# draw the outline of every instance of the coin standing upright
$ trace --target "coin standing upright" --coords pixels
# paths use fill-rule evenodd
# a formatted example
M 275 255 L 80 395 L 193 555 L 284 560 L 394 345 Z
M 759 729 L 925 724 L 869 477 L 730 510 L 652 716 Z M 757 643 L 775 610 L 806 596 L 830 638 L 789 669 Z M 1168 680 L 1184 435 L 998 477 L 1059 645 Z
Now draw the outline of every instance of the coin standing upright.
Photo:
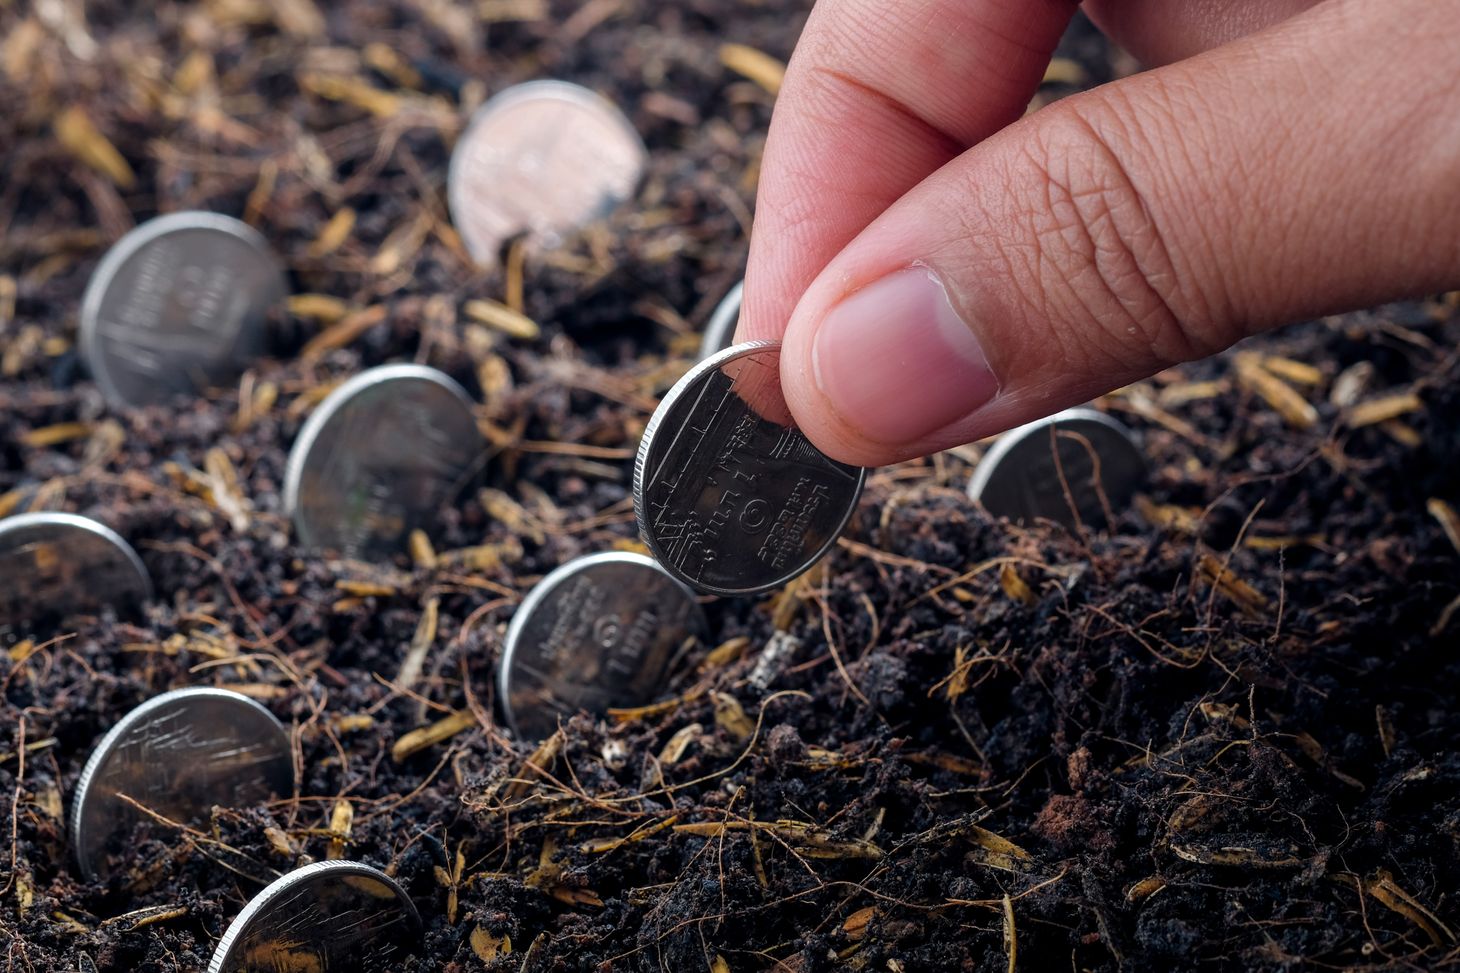
M 84 767 L 73 798 L 70 820 L 71 839 L 80 871 L 87 880 L 105 879 L 120 867 L 114 855 L 120 842 L 135 836 L 144 824 L 156 835 L 169 836 L 176 831 L 154 819 L 153 814 L 182 825 L 198 822 L 213 806 L 240 807 L 293 792 L 294 768 L 289 733 L 264 706 L 238 693 L 216 688 L 189 688 L 161 694 L 133 709 L 105 735 Z
M 740 316 L 744 285 L 743 281 L 734 286 L 725 296 L 717 306 L 706 326 L 702 338 L 700 353 L 700 360 L 708 358 L 730 347 L 733 343 Z
M 1077 407 L 1009 431 L 998 438 L 979 461 L 969 484 L 969 496 L 995 516 L 1030 522 L 1041 517 L 1073 528 L 1078 522 L 1087 526 L 1106 525 L 1107 517 L 1123 510 L 1148 479 L 1147 459 L 1133 433 L 1119 421 L 1088 407 Z
M 670 661 L 689 638 L 704 639 L 708 625 L 693 592 L 646 556 L 626 552 L 606 552 L 576 559 L 551 572 L 528 593 L 509 626 L 499 670 L 499 694 L 509 725 L 520 738 L 541 739 L 551 734 L 560 720 L 580 711 L 601 713 L 612 707 L 631 707 L 650 702 L 660 694 Z
M 20 628 L 45 618 L 60 620 L 74 615 L 95 613 L 108 606 L 122 612 L 133 611 L 152 598 L 152 585 L 148 572 L 134 549 L 109 527 L 92 519 L 65 513 L 41 512 L 16 515 L 0 520 L 0 629 Z
M 302 429 L 290 453 L 285 475 L 284 500 L 302 546 L 358 559 L 384 559 L 402 551 L 409 531 L 425 524 L 471 480 L 486 449 L 467 394 L 451 377 L 428 367 L 402 364 L 376 367 L 353 377 L 329 395 L 316 409 Z
M 867 470 L 835 461 L 819 451 L 796 426 L 781 390 L 779 342 L 761 341 L 736 345 L 705 360 L 688 373 L 664 397 L 647 426 L 637 454 L 634 475 L 635 509 L 642 537 L 657 561 L 670 573 L 700 592 L 723 595 L 747 595 L 781 586 L 812 566 L 836 541 L 856 508 Z
M 80 317 L 80 345 L 83 358 L 106 399 L 114 406 L 138 406 L 164 402 L 174 396 L 232 383 L 265 348 L 268 312 L 284 299 L 288 287 L 280 265 L 261 235 L 246 224 L 222 214 L 190 211 L 159 216 L 130 231 L 102 258 L 83 295 Z
M 549 80 L 514 85 L 491 98 L 476 112 L 454 149 L 448 173 L 448 203 L 453 222 L 472 257 L 484 267 L 496 264 L 501 248 L 511 239 L 526 234 L 533 243 L 550 248 L 576 228 L 604 216 L 633 195 L 643 175 L 649 157 L 639 133 L 617 107 L 593 91 L 568 82 Z
M 384 872 L 359 862 L 332 860 L 312 863 L 285 874 L 258 893 L 228 927 L 215 950 L 207 973 L 283 973 L 287 971 L 317 971 L 321 973 L 366 973 L 370 971 L 394 971 L 421 947 L 422 925 L 418 911 L 403 889 Z

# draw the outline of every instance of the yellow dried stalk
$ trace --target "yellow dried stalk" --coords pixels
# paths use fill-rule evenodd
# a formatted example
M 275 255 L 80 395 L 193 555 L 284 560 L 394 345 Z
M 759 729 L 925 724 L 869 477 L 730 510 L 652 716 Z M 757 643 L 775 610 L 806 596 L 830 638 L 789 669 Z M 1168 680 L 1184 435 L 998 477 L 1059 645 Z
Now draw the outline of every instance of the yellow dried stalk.
M 315 258 L 320 258 L 335 252 L 347 240 L 355 225 L 357 216 L 356 212 L 353 208 L 345 207 L 336 212 L 322 228 L 307 250 L 308 255 Z
M 419 752 L 446 740 L 467 729 L 476 725 L 476 718 L 470 710 L 459 710 L 432 724 L 409 732 L 397 740 L 391 749 L 392 759 L 399 763 Z
M 1236 369 L 1239 382 L 1262 399 L 1290 425 L 1298 429 L 1310 429 L 1318 423 L 1318 415 L 1316 408 L 1299 394 L 1296 390 L 1273 374 L 1264 369 L 1256 357 L 1239 355 L 1236 360 Z
M 20 436 L 22 444 L 37 448 L 43 448 L 88 437 L 92 431 L 91 424 L 83 422 L 66 422 L 30 430 Z
M 1360 428 L 1371 425 L 1383 423 L 1411 413 L 1423 410 L 1424 406 L 1418 395 L 1412 392 L 1405 392 L 1369 400 L 1353 406 L 1347 417 L 1347 423 L 1350 428 Z
M 103 175 L 120 188 L 129 189 L 135 185 L 135 174 L 123 156 L 97 127 L 83 109 L 78 106 L 71 106 L 62 111 L 54 120 L 53 126 L 60 144 L 77 159 Z
M 414 687 L 420 679 L 427 655 L 436 638 L 439 615 L 439 597 L 432 596 L 425 601 L 422 615 L 402 664 L 397 680 L 397 686 L 404 691 Z
M 740 44 L 731 43 L 722 45 L 720 49 L 720 60 L 724 66 L 754 82 L 771 94 L 777 95 L 783 83 L 786 67 L 783 62 L 755 48 Z
M 306 344 L 301 353 L 301 357 L 307 362 L 316 360 L 328 352 L 348 345 L 357 339 L 368 330 L 384 321 L 389 309 L 384 305 L 376 305 L 348 315 L 317 335 Z
M 463 306 L 463 313 L 474 320 L 514 338 L 531 341 L 540 337 L 541 330 L 538 324 L 524 314 L 503 303 L 488 299 L 468 300 Z

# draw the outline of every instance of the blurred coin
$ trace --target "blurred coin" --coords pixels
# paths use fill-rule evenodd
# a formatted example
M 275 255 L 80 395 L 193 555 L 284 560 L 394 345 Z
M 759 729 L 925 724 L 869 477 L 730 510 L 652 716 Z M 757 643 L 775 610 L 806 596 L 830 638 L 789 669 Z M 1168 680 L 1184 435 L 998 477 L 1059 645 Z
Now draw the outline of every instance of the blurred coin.
M 743 281 L 734 286 L 725 296 L 712 315 L 704 331 L 700 354 L 701 361 L 728 348 L 733 343 L 741 309 L 743 286 Z
M 133 548 L 115 532 L 97 521 L 69 514 L 48 512 L 14 515 L 0 522 L 0 630 L 46 619 L 61 620 L 76 614 L 94 614 L 109 605 L 121 611 L 134 610 L 152 597 L 152 586 L 148 573 Z
M 128 232 L 103 258 L 89 282 L 82 301 L 80 324 L 81 349 L 86 363 L 107 400 L 115 406 L 142 405 L 167 401 L 173 396 L 231 383 L 264 350 L 268 310 L 284 300 L 287 285 L 280 267 L 261 235 L 244 223 L 219 214 L 191 211 L 157 217 Z
M 448 172 L 448 200 L 452 219 L 470 253 L 480 265 L 493 266 L 504 243 L 525 232 L 546 249 L 560 244 L 564 234 L 605 215 L 635 193 L 649 156 L 635 128 L 612 103 L 584 87 L 561 81 L 539 81 L 512 86 L 487 101 L 476 113 L 455 147 Z
M 653 554 L 669 572 L 699 591 L 723 595 L 747 595 L 782 585 L 812 566 L 837 539 L 854 510 L 867 471 L 832 460 L 816 449 L 794 424 L 780 388 L 780 343 L 761 341 L 737 345 L 700 363 L 679 381 L 664 398 L 646 428 L 635 463 L 634 498 L 641 534 Z
M 395 973 L 421 945 L 422 931 L 418 910 L 398 884 L 382 872 L 362 863 L 334 860 L 314 863 L 294 870 L 273 882 L 252 899 L 225 932 L 214 953 L 207 973 L 284 973 L 288 971 L 314 971 L 318 973 Z
M 157 821 L 136 805 L 179 824 L 197 824 L 214 805 L 234 809 L 293 792 L 294 775 L 290 735 L 275 717 L 260 704 L 240 694 L 222 689 L 192 688 L 163 693 L 130 711 L 102 740 L 83 769 L 72 803 L 71 835 L 80 870 L 87 880 L 105 879 L 125 865 L 125 850 L 119 844 L 133 838 L 144 823 L 158 836 L 172 837 L 177 829 Z
M 520 738 L 542 739 L 554 732 L 560 719 L 581 710 L 599 714 L 611 707 L 631 707 L 650 702 L 659 695 L 670 659 L 689 637 L 705 638 L 706 621 L 692 591 L 644 555 L 610 552 L 579 558 L 554 570 L 531 590 L 512 618 L 499 671 L 499 692 L 510 726 Z
M 284 499 L 303 547 L 360 559 L 386 559 L 402 550 L 410 530 L 427 525 L 443 506 L 452 502 L 472 476 L 486 446 L 473 417 L 471 398 L 455 381 L 435 369 L 414 365 L 388 365 L 367 370 L 344 383 L 320 404 L 303 427 L 291 451 L 286 469 Z
M 1086 527 L 1107 525 L 1107 502 L 1111 516 L 1120 514 L 1146 481 L 1148 473 L 1146 459 L 1132 432 L 1118 421 L 1092 408 L 1073 408 L 1000 435 L 978 463 L 969 486 L 969 496 L 995 516 L 1028 521 L 1044 517 L 1073 528 L 1077 517 Z

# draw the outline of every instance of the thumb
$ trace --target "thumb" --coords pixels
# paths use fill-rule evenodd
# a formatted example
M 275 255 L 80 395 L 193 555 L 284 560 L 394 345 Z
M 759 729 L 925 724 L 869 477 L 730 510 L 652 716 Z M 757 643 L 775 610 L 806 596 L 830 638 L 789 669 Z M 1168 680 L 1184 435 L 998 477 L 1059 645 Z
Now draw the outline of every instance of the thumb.
M 818 447 L 842 461 L 877 466 L 982 438 L 1152 374 L 1170 364 L 1214 353 L 1250 333 L 1294 319 L 1460 285 L 1460 75 L 1448 70 L 1460 54 L 1451 26 L 1460 2 L 1333 0 L 1282 25 L 1201 56 L 1058 103 L 1027 118 L 955 159 L 902 198 L 833 259 L 800 299 L 785 333 L 781 378 L 797 422 Z

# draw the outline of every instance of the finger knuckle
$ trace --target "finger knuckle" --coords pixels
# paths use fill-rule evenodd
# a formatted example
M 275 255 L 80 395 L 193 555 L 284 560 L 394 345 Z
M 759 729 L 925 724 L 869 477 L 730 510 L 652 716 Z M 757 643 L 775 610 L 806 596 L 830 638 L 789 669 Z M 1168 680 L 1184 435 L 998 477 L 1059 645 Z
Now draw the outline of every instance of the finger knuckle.
M 1056 319 L 1067 327 L 1055 329 L 1068 357 L 1078 357 L 1089 365 L 1160 363 L 1198 358 L 1218 350 L 1227 343 L 1200 322 L 1199 302 L 1183 291 L 1163 229 L 1128 160 L 1140 144 L 1115 111 L 1072 108 L 1052 113 L 1026 148 L 1026 211 L 1032 281 Z

